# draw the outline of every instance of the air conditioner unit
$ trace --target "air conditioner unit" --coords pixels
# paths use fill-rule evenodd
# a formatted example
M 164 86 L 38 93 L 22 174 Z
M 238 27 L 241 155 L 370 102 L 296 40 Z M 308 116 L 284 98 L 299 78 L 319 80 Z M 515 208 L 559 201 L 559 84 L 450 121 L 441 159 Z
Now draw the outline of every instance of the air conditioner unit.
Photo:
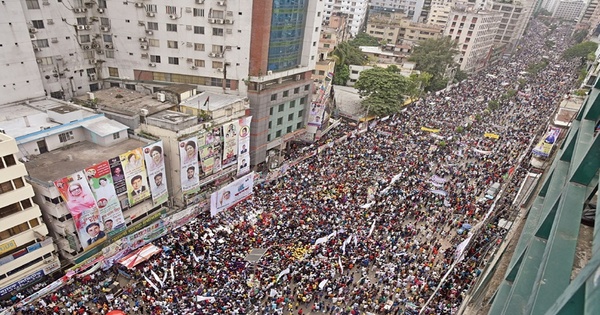
M 97 11 L 99 11 L 97 12 L 101 14 L 105 12 L 105 9 L 102 8 L 98 8 Z
M 189 47 L 193 47 L 193 43 L 189 42 L 188 41 L 186 46 Z
M 89 64 L 95 64 L 98 62 L 94 59 L 89 59 Z
M 146 34 L 151 35 L 153 35 L 153 31 L 151 30 L 146 30 L 146 32 L 145 30 Z
M 42 59 L 38 59 L 36 60 L 38 64 L 41 64 L 42 63 Z
M 155 94 L 157 95 L 157 100 L 161 102 L 165 102 L 166 100 L 166 95 L 163 93 L 159 93 Z
M 154 63 L 149 63 L 148 66 L 151 67 L 156 67 L 156 64 Z
M 45 0 L 43 0 L 42 3 L 44 5 L 50 5 L 49 1 Z
M 148 12 L 146 13 L 147 17 L 155 17 L 155 13 L 151 12 Z
M 188 7 L 186 7 L 186 13 L 191 13 L 192 12 L 192 8 Z
M 42 50 L 41 49 L 37 47 L 35 47 L 33 48 L 34 52 L 38 52 Z
M 91 29 L 91 25 L 84 25 L 84 29 L 86 30 L 90 30 Z
M 77 25 L 77 30 L 85 30 L 86 25 Z
M 87 12 L 87 8 L 75 8 L 72 10 L 76 13 L 83 13 Z
M 135 3 L 135 7 L 139 8 L 143 8 L 144 6 L 144 4 L 140 2 L 136 2 L 138 3 Z
M 190 67 L 192 70 L 196 70 L 197 68 L 197 67 L 193 65 Z
M 149 55 L 147 53 L 143 53 L 142 55 L 141 53 L 141 58 L 146 59 L 147 59 Z
M 267 75 L 272 75 L 273 73 L 270 69 L 268 72 L 267 70 Z
M 225 50 L 231 51 L 230 50 L 233 48 L 230 46 L 225 46 Z
M 110 31 L 110 26 L 102 26 L 100 27 L 101 31 L 106 32 Z
M 37 33 L 37 29 L 35 28 L 29 28 L 29 32 L 32 33 Z
M 107 49 L 114 49 L 114 48 L 113 44 L 106 44 L 105 47 Z
M 170 16 L 169 14 L 169 18 L 173 20 L 177 19 L 179 17 L 177 15 L 173 14 L 171 14 Z
M 53 25 L 54 23 L 52 19 L 48 19 L 47 22 L 48 25 Z
M 51 41 L 53 43 L 58 43 L 58 38 L 52 38 Z
M 95 81 L 97 80 L 96 75 L 95 73 L 91 73 L 90 75 L 89 73 L 89 77 L 91 81 Z
M 193 59 L 191 58 L 187 58 L 187 62 L 190 63 L 194 62 L 193 61 Z
M 226 24 L 233 24 L 233 20 L 229 19 L 225 19 L 224 22 Z
M 222 19 L 215 19 L 215 22 L 218 24 L 224 24 L 224 20 Z
M 140 48 L 144 50 L 147 50 L 148 49 L 148 45 L 141 45 Z
M 216 71 L 219 72 L 223 72 L 223 68 L 217 68 Z
M 57 55 L 55 58 L 55 60 L 63 60 L 63 57 L 61 55 Z
M 81 46 L 83 50 L 88 50 L 92 47 L 89 45 L 83 45 Z
M 139 41 L 142 42 L 146 42 L 147 40 L 147 38 L 143 37 L 139 38 Z
M 300 81 L 301 79 L 301 75 L 295 75 L 294 80 L 296 81 Z
M 192 25 L 187 25 L 186 28 L 186 30 L 192 30 Z
M 102 55 L 100 54 L 104 54 L 104 51 L 102 50 L 97 50 L 96 53 Z
M 219 1 L 216 3 L 220 6 L 225 6 L 226 4 L 226 2 L 224 1 Z
M 204 0 L 196 0 L 196 4 L 204 4 Z
M 210 54 L 209 52 L 209 57 L 216 57 L 216 53 L 211 52 Z
M 30 39 L 32 40 L 36 40 L 37 38 L 35 34 L 30 34 Z

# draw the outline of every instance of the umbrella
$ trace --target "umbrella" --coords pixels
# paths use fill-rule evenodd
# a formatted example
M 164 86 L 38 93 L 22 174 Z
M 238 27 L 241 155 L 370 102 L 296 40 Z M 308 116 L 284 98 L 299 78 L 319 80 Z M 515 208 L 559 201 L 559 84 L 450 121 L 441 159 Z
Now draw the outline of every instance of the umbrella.
M 470 230 L 472 227 L 470 224 L 466 223 L 462 225 L 462 228 L 465 230 Z

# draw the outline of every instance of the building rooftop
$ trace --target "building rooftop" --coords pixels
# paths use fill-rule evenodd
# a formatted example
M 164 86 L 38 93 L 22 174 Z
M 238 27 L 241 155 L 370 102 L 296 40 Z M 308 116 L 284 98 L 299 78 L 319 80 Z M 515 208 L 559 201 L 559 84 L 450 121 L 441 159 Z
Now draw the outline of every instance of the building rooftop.
M 359 97 L 358 90 L 352 87 L 335 85 L 334 87 L 336 103 L 340 111 L 345 115 L 351 116 L 355 116 L 359 115 L 364 111 L 361 107 L 361 98 Z
M 166 91 L 174 93 L 179 94 L 195 90 L 196 86 L 185 84 L 173 84 L 175 85 L 171 85 L 161 88 L 160 90 Z
M 45 99 L 31 100 L 27 103 L 24 102 L 0 105 L 0 127 L 4 129 L 7 134 L 14 138 L 16 138 L 61 125 L 61 124 L 50 117 L 49 112 L 60 114 L 73 113 L 81 110 L 81 118 L 88 117 L 95 115 L 94 113 L 80 109 L 76 106 L 69 105 L 62 101 L 54 99 Z
M 174 106 L 173 104 L 165 102 L 165 103 L 158 101 L 153 94 L 146 94 L 131 90 L 113 87 L 108 89 L 94 91 L 94 95 L 97 100 L 96 102 L 99 108 L 104 111 L 116 112 L 127 115 L 139 115 L 142 109 L 147 110 L 149 115 L 168 109 Z M 79 99 L 87 100 L 87 97 L 82 97 Z M 120 98 L 116 96 L 120 94 Z
M 244 100 L 244 98 L 239 96 L 233 95 L 221 94 L 205 91 L 201 93 L 182 101 L 180 105 L 203 110 L 212 111 L 224 108 L 233 104 Z
M 554 118 L 554 125 L 561 127 L 568 127 L 573 118 L 576 116 L 584 102 L 584 99 L 579 97 L 569 97 L 571 98 L 564 99 L 561 103 Z
M 91 142 L 84 141 L 65 146 L 64 148 L 51 151 L 40 155 L 32 156 L 30 160 L 25 164 L 31 178 L 46 182 L 53 181 L 74 173 L 92 165 L 115 157 L 130 150 L 147 145 L 143 141 L 132 139 L 128 139 L 114 145 L 106 147 L 100 146 Z

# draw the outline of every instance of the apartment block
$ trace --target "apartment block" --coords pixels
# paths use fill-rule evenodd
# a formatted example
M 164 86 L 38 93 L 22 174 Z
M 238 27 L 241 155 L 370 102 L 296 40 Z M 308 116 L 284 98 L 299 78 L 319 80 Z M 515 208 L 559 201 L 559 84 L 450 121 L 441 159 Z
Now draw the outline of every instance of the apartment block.
M 581 15 L 585 8 L 586 4 L 584 1 L 578 0 L 560 0 L 557 4 L 553 13 L 553 17 L 571 21 L 577 21 Z
M 390 44 L 395 45 L 401 44 L 414 45 L 419 41 L 438 38 L 442 33 L 443 28 L 439 26 L 423 23 L 416 23 L 404 18 L 399 14 L 380 13 L 378 14 L 371 15 L 367 24 L 367 28 L 366 32 L 370 35 Z
M 499 44 L 508 44 L 507 50 L 515 49 L 519 41 L 523 35 L 528 22 L 530 20 L 536 1 L 529 0 L 517 1 L 510 0 L 508 1 L 489 1 L 485 2 L 485 10 L 488 11 L 502 14 L 502 18 L 499 23 L 497 33 L 494 40 Z
M 18 159 L 19 151 L 17 144 L 14 138 L 0 131 L 0 221 L 2 227 L 0 233 L 0 297 L 8 297 L 15 292 L 41 281 L 52 280 L 52 274 L 61 267 L 57 251 L 54 244 L 53 237 L 49 237 L 49 230 L 44 222 L 40 208 L 34 200 L 34 189 L 27 181 L 28 173 L 23 163 Z
M 336 14 L 342 14 L 347 17 L 348 31 L 351 36 L 354 36 L 362 30 L 366 21 L 369 4 L 369 0 L 325 0 L 323 9 L 324 17 L 324 21 L 329 21 L 330 17 Z

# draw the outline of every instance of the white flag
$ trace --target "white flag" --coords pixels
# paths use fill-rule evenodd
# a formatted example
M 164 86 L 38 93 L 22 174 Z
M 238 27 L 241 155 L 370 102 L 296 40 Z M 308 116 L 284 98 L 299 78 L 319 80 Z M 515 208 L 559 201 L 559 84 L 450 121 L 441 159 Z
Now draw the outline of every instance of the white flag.
M 158 275 L 152 270 L 151 269 L 151 273 L 156 280 L 157 282 L 161 284 L 161 288 L 163 285 L 163 284 Z
M 343 273 L 343 265 L 341 259 L 341 258 L 342 257 L 338 256 L 338 260 L 341 272 L 342 275 Z
M 328 237 L 326 236 L 324 237 L 322 237 L 316 240 L 314 245 L 318 245 L 322 243 L 326 243 L 328 239 Z
M 343 242 L 342 249 L 344 255 L 345 255 L 345 251 L 346 245 L 350 243 L 352 235 L 351 235 Z
M 319 289 L 322 290 L 323 290 L 328 281 L 328 279 L 326 279 L 322 280 L 319 284 Z
M 290 273 L 290 271 L 289 267 L 280 272 L 280 274 L 279 274 L 277 279 L 276 282 L 278 282 L 281 277 Z
M 368 235 L 369 238 L 372 234 L 375 228 L 375 224 L 377 222 L 374 220 L 370 229 L 370 231 Z
M 174 268 L 173 264 L 171 264 L 171 268 L 170 269 L 172 281 L 174 281 Z
M 155 285 L 154 283 L 149 280 L 151 279 L 149 279 L 144 275 L 145 280 L 149 283 L 152 288 L 153 288 L 158 292 L 159 290 Z
M 353 234 L 353 238 L 355 247 L 357 246 L 357 238 L 356 234 Z

